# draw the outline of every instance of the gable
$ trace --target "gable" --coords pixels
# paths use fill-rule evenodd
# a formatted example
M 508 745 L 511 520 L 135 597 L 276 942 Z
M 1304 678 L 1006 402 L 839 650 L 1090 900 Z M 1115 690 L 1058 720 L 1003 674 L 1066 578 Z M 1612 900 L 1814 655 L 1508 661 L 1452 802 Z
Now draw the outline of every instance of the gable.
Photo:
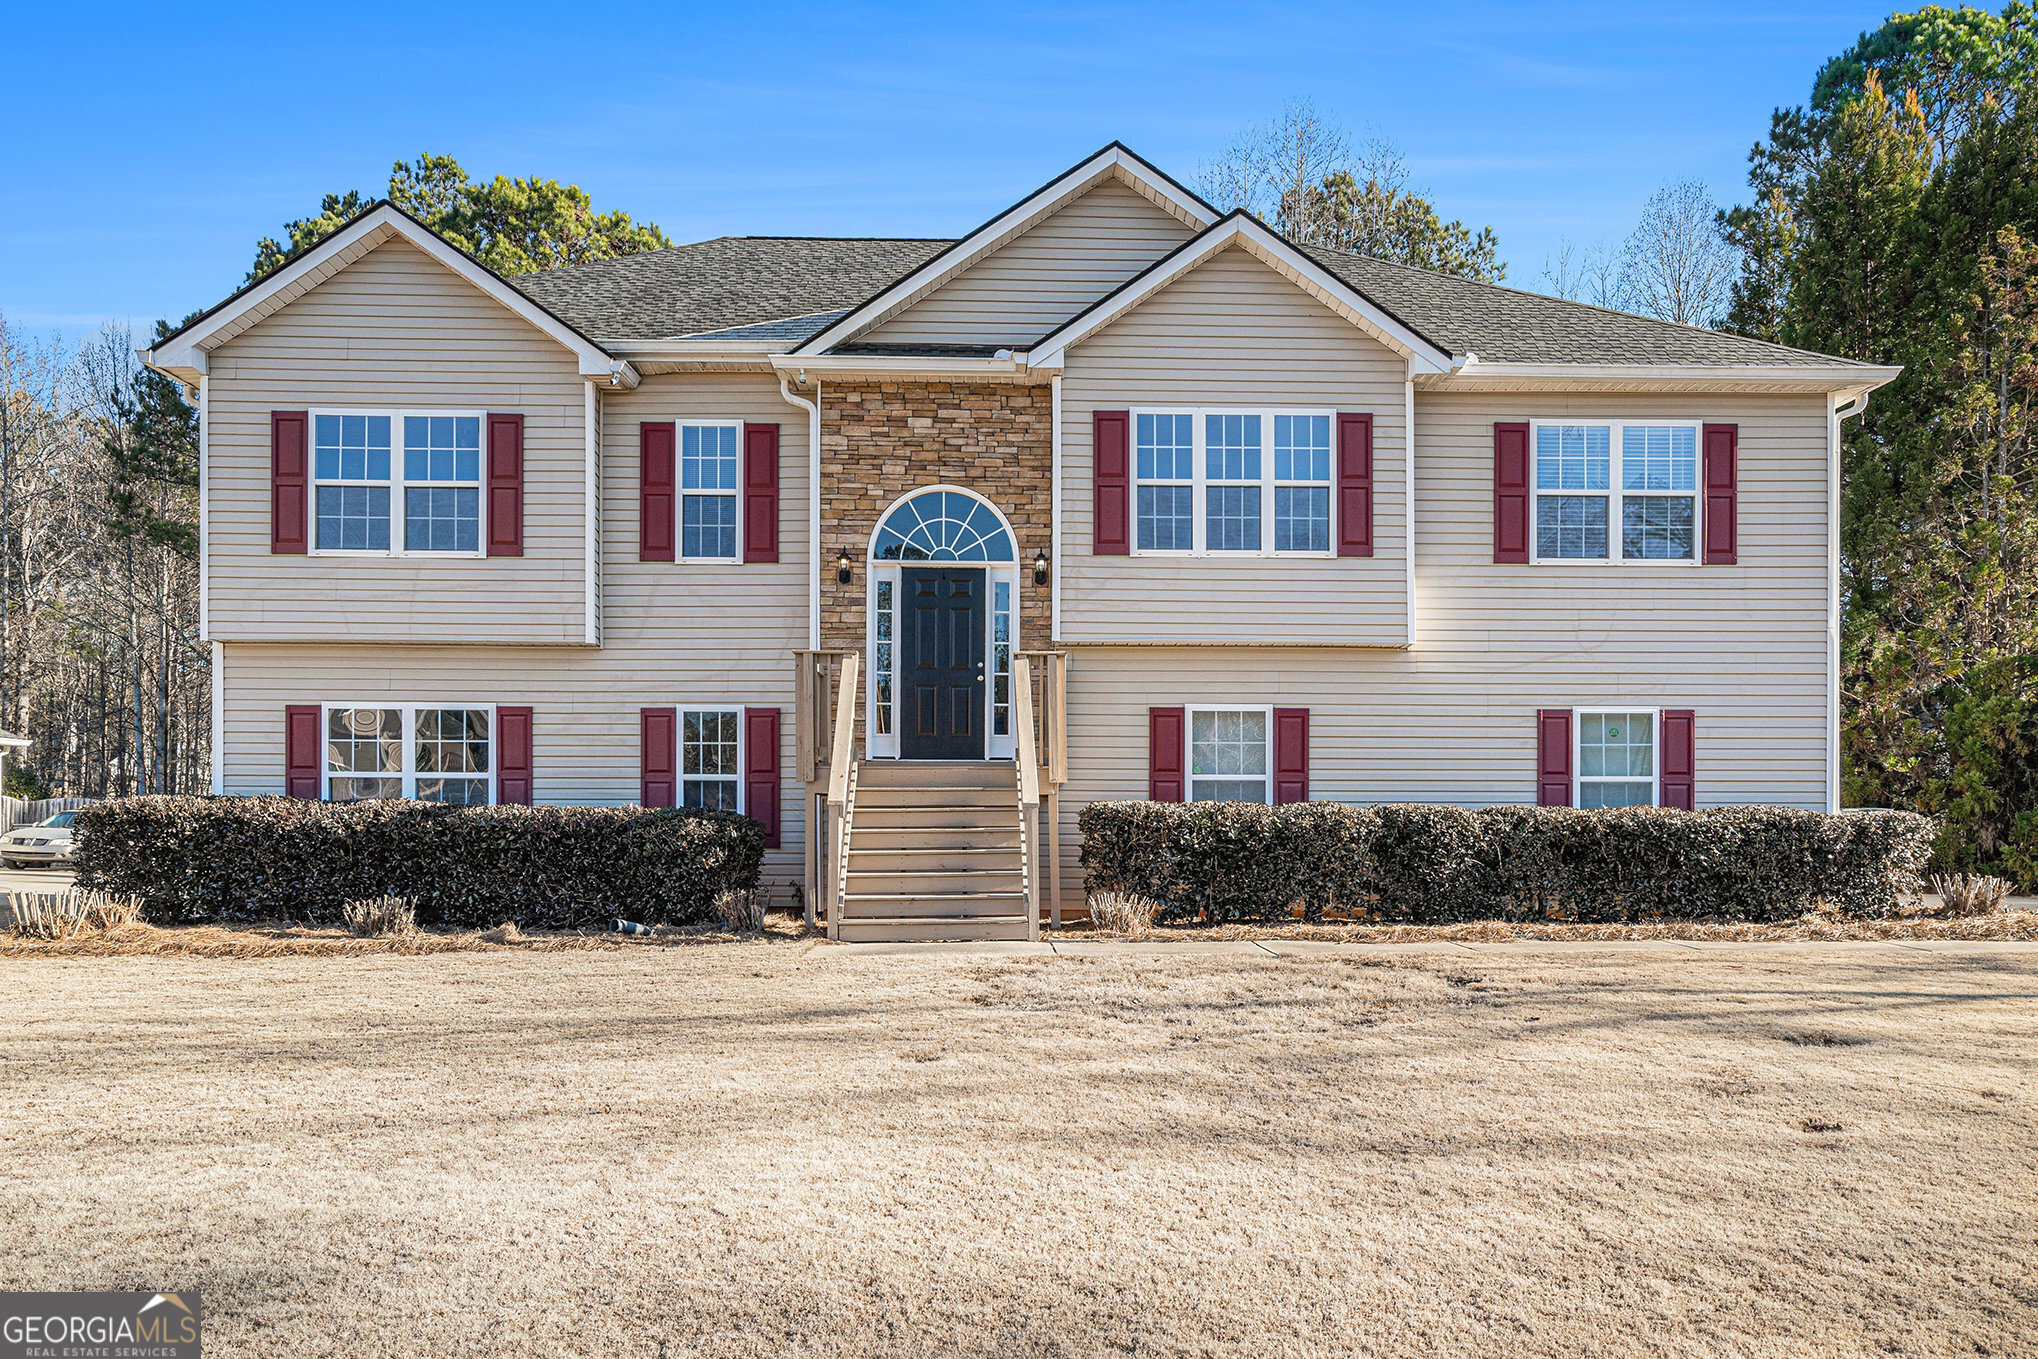
M 444 276 L 493 304 L 550 345 L 569 354 L 580 376 L 606 379 L 611 386 L 635 387 L 636 371 L 403 210 L 386 201 L 375 204 L 320 241 L 150 346 L 138 350 L 144 365 L 195 388 L 208 371 L 210 354 L 264 321 L 297 304 L 378 251 L 396 242 L 427 267 L 412 270 L 413 278 Z M 400 256 L 384 256 L 385 264 Z M 374 335 L 372 323 L 364 333 Z
M 1332 366 L 1346 370 L 1352 365 L 1390 370 L 1398 383 L 1406 367 L 1404 359 L 1244 248 L 1234 245 L 1218 251 L 1069 347 L 1066 363 L 1071 373 L 1086 365 L 1140 358 L 1164 367 L 1179 364 L 1197 373 L 1218 366 L 1267 374 Z
M 857 344 L 962 344 L 1019 347 L 1027 346 L 1191 237 L 1192 228 L 1125 183 L 1110 178 L 1069 203 L 882 324 L 856 337 Z
M 368 354 L 408 354 L 427 383 L 432 370 L 449 363 L 471 363 L 509 351 L 540 365 L 573 372 L 573 356 L 524 319 L 401 237 L 388 237 L 212 349 L 215 362 L 263 357 L 273 362 L 295 353 L 318 353 L 327 361 Z

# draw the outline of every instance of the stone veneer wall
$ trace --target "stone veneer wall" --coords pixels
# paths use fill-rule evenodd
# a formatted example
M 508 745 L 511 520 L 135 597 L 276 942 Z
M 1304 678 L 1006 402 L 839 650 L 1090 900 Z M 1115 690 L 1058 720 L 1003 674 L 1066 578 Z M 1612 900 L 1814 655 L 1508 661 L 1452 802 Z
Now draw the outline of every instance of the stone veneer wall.
M 880 513 L 905 493 L 940 483 L 971 489 L 993 503 L 1013 527 L 1019 561 L 1020 649 L 1043 650 L 1049 646 L 1049 586 L 1035 586 L 1030 565 L 1037 550 L 1051 551 L 1052 395 L 1049 385 L 888 382 L 824 383 L 821 402 L 821 495 L 822 645 L 830 648 L 861 649 L 865 641 L 868 544 Z M 854 563 L 851 584 L 837 584 L 836 562 L 845 551 Z

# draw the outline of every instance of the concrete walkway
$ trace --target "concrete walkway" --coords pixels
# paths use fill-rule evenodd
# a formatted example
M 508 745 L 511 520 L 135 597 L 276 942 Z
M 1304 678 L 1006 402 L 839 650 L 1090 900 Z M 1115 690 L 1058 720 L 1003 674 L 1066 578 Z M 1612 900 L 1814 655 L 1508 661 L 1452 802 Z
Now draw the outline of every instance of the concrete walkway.
M 2038 941 L 1880 940 L 1834 941 L 1527 940 L 1498 942 L 1440 941 L 1389 943 L 1312 940 L 1197 940 L 1043 939 L 1039 941 L 981 941 L 881 943 L 819 943 L 812 956 L 910 956 L 951 955 L 1054 956 L 1187 956 L 1280 958 L 1362 953 L 1371 954 L 1425 953 L 1510 955 L 1640 951 L 1706 953 L 1812 952 L 1862 955 L 1916 953 L 2038 953 Z

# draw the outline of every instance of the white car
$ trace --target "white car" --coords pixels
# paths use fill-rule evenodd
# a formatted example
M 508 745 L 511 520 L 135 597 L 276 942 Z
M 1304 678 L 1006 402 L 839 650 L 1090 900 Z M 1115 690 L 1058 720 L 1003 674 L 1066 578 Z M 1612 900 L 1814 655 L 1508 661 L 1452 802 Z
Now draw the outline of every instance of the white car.
M 0 837 L 0 863 L 9 868 L 67 864 L 72 861 L 75 851 L 73 824 L 75 811 L 59 812 L 39 822 L 17 828 Z

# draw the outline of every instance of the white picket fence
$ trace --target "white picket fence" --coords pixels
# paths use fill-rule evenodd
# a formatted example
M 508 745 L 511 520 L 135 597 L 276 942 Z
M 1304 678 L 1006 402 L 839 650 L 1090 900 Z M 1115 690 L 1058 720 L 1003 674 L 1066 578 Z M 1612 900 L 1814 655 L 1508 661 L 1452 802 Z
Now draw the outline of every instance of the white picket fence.
M 8 796 L 0 796 L 0 835 L 20 825 L 32 824 L 61 811 L 70 810 L 89 805 L 91 798 L 52 798 L 29 801 Z

